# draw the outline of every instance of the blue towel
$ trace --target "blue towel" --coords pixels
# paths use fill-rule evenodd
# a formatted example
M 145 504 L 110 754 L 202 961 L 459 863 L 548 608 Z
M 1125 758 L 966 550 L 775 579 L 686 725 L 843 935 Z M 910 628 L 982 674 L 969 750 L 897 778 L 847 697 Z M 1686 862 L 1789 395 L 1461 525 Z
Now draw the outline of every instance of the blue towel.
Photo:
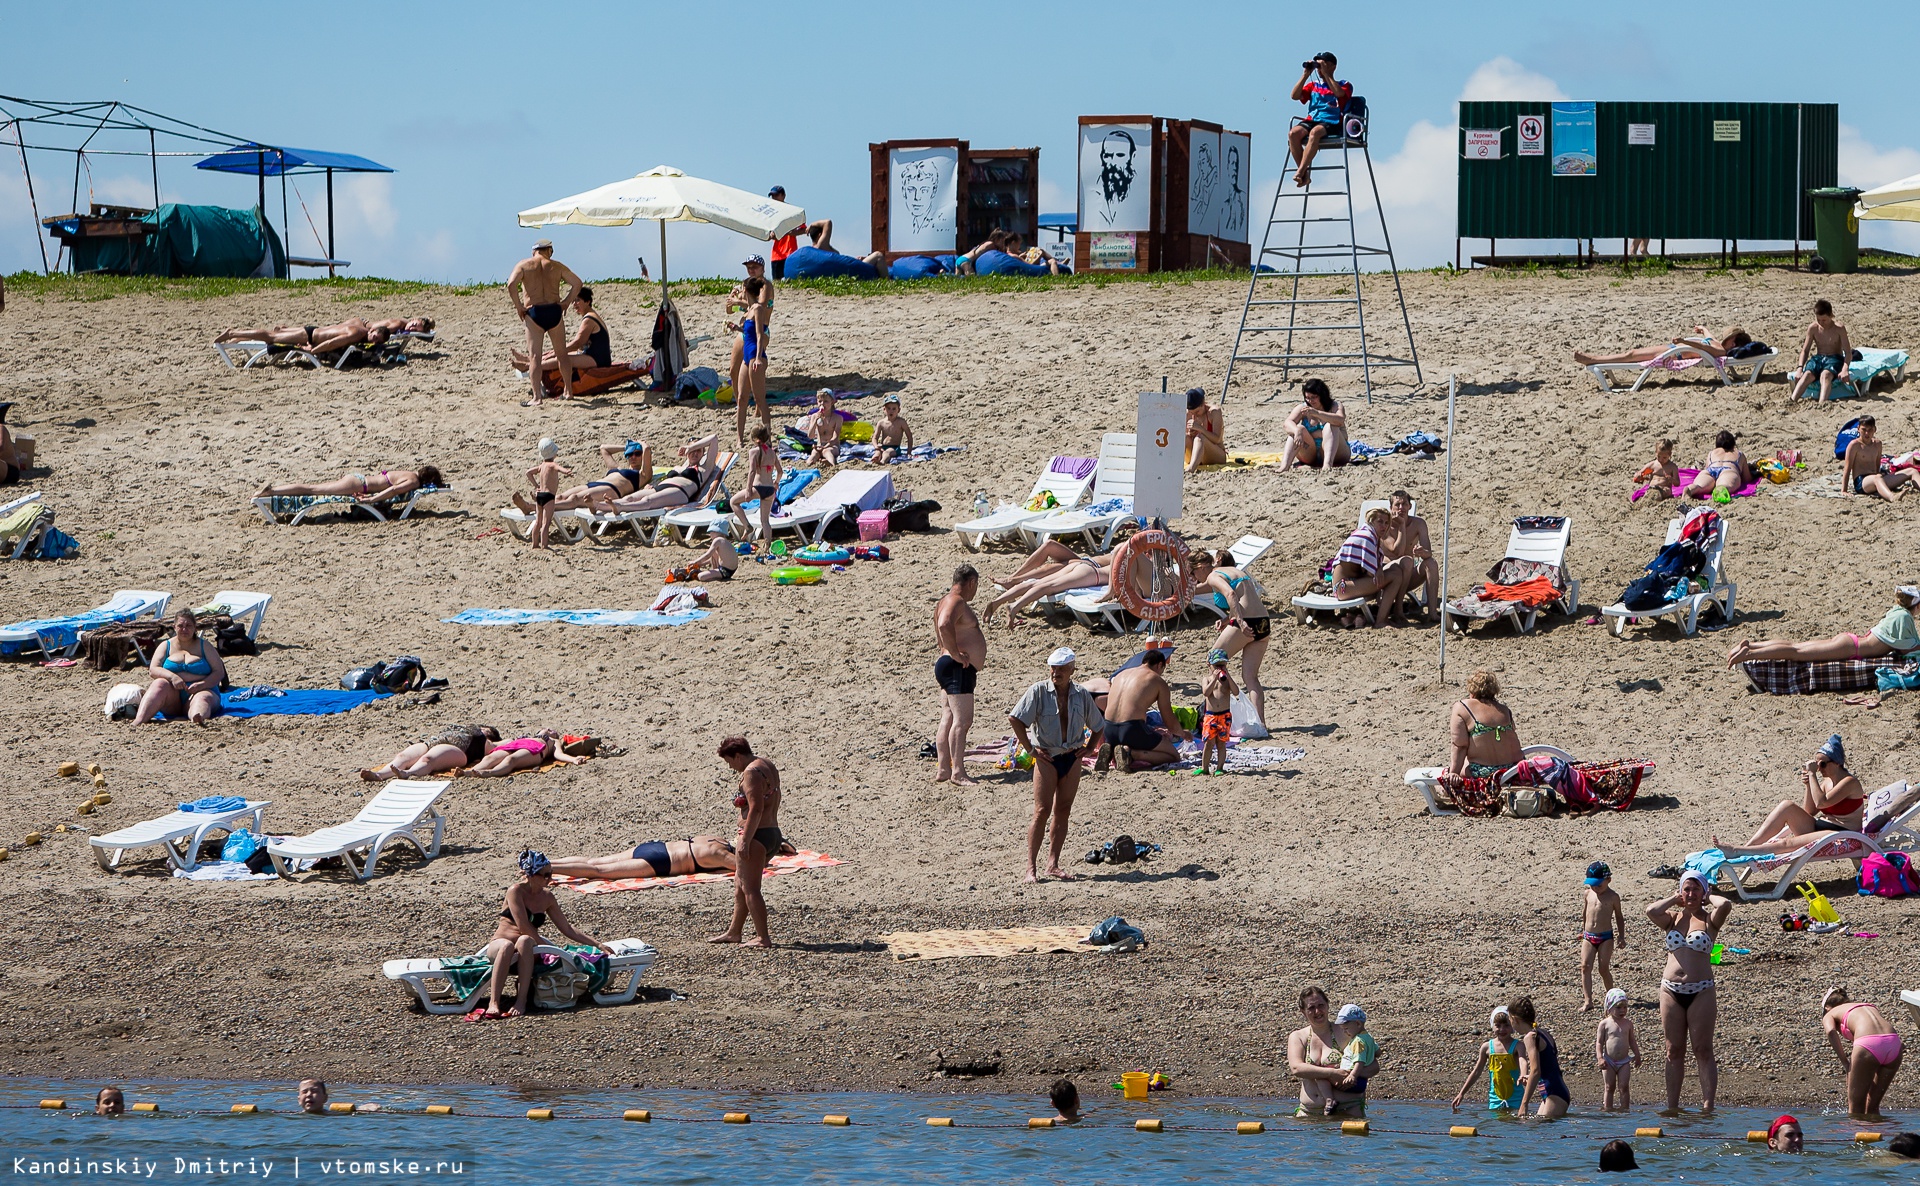
M 788 468 L 785 472 L 775 496 L 775 507 L 791 502 L 819 476 L 821 471 L 817 468 L 798 469 Z M 754 499 L 742 504 L 742 513 L 749 513 L 757 511 L 760 499 Z
M 240 809 L 246 807 L 246 801 L 243 797 L 208 795 L 196 800 L 177 804 L 177 809 L 182 812 L 218 814 Z
M 841 277 L 868 280 L 879 278 L 879 272 L 874 266 L 857 258 L 808 246 L 801 246 L 788 257 L 785 266 L 786 279 L 807 279 Z
M 1707 878 L 1710 885 L 1716 880 L 1720 868 L 1730 861 L 1719 848 L 1709 848 L 1698 852 L 1687 854 L 1683 861 L 1684 869 L 1698 872 Z M 1739 858 L 1736 860 L 1746 860 L 1750 858 Z
M 14 654 L 41 645 L 49 652 L 73 646 L 82 631 L 107 624 L 132 620 L 132 614 L 93 610 L 55 618 L 24 621 L 11 624 L 5 629 L 21 631 L 33 631 L 44 641 L 43 645 L 27 641 L 0 643 L 0 654 Z
M 539 610 L 474 608 L 442 621 L 450 623 L 480 625 L 516 625 L 551 622 L 597 626 L 676 626 L 700 620 L 709 615 L 707 610 L 697 610 L 682 614 L 664 614 L 649 610 L 628 611 L 588 610 Z
M 222 694 L 220 715 L 239 718 L 273 715 L 330 715 L 341 714 L 390 694 L 382 690 L 305 689 L 286 690 L 271 696 L 260 696 L 255 689 L 244 689 L 239 692 Z

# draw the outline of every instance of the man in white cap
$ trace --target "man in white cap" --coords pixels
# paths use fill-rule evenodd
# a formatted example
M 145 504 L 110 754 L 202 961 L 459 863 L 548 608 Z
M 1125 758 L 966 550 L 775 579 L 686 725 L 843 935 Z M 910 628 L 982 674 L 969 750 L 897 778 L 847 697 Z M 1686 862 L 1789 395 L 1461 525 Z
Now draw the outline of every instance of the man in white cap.
M 570 286 L 570 293 L 578 294 L 583 286 L 580 278 L 564 265 L 553 260 L 553 243 L 542 238 L 536 243 L 530 256 L 516 264 L 506 285 L 508 295 L 518 317 L 527 329 L 529 359 L 539 359 L 545 349 L 543 337 L 550 338 L 562 381 L 562 398 L 573 398 L 572 373 L 563 322 L 562 283 Z M 528 372 L 533 390 L 532 399 L 522 406 L 537 406 L 545 397 L 541 368 L 531 365 Z
M 1051 823 L 1047 876 L 1071 881 L 1060 865 L 1072 804 L 1080 781 L 1082 755 L 1100 736 L 1105 722 L 1091 690 L 1073 681 L 1075 653 L 1063 646 L 1048 656 L 1049 678 L 1030 685 L 1007 718 L 1022 749 L 1033 758 L 1034 811 L 1027 833 L 1028 864 L 1025 881 L 1038 882 L 1038 851 Z

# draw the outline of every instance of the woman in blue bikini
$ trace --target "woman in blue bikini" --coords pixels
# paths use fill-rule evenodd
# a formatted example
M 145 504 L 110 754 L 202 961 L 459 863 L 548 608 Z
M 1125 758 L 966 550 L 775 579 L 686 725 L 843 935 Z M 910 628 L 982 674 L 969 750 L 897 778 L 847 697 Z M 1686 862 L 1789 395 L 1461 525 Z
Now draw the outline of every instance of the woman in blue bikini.
M 199 636 L 194 613 L 183 609 L 174 616 L 175 634 L 155 648 L 148 670 L 155 677 L 142 697 L 133 723 L 146 723 L 160 714 L 177 717 L 183 715 L 195 723 L 203 723 L 219 713 L 219 691 L 227 678 L 223 662 L 211 643 Z
M 1467 678 L 1466 698 L 1453 705 L 1450 722 L 1451 756 L 1449 771 L 1456 776 L 1489 778 L 1518 764 L 1523 756 L 1511 711 L 1499 701 L 1500 685 L 1496 676 L 1484 670 L 1476 670 Z
M 1729 501 L 1734 492 L 1754 482 L 1753 472 L 1743 452 L 1737 449 L 1735 434 L 1722 429 L 1716 436 L 1714 449 L 1710 451 L 1698 475 L 1688 487 L 1686 493 L 1695 498 L 1715 497 L 1717 501 Z M 1719 490 L 1728 491 L 1724 498 L 1718 495 Z
M 750 405 L 757 405 L 757 414 L 762 424 L 771 428 L 771 415 L 766 393 L 766 331 L 771 312 L 766 280 L 751 276 L 743 285 L 744 301 L 732 304 L 737 316 L 728 322 L 728 328 L 739 336 L 740 363 L 736 369 L 735 399 L 737 443 L 744 447 L 746 439 L 746 421 Z
M 1309 378 L 1302 383 L 1302 402 L 1287 415 L 1285 426 L 1290 438 L 1283 450 L 1282 471 L 1290 470 L 1297 465 L 1318 466 L 1324 471 L 1336 465 L 1347 465 L 1351 459 L 1348 443 L 1347 422 L 1343 406 L 1334 400 L 1326 383 L 1318 378 Z

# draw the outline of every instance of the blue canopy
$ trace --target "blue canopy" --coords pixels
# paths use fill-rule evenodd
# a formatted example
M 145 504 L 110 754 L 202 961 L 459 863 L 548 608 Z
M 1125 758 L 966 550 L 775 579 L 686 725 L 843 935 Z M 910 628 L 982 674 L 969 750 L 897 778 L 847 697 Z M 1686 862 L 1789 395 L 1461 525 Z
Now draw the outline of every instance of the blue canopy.
M 265 177 L 326 171 L 359 172 L 394 172 L 391 168 L 366 158 L 351 154 L 265 145 L 249 142 L 222 151 L 197 162 L 195 168 Z
M 1077 213 L 1069 213 L 1042 214 L 1038 216 L 1037 225 L 1044 228 L 1059 228 L 1071 231 L 1077 229 Z

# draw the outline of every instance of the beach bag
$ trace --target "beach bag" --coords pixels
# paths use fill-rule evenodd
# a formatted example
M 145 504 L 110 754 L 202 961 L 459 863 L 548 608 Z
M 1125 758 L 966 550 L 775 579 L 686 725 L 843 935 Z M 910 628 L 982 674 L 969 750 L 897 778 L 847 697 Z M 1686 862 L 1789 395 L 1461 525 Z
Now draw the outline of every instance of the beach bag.
M 884 503 L 884 507 L 889 513 L 890 530 L 904 532 L 926 532 L 931 530 L 930 514 L 941 509 L 940 503 L 932 500 L 916 500 L 897 498 Z
M 391 692 L 411 691 L 418 688 L 427 681 L 422 660 L 415 656 L 400 656 L 389 662 L 377 664 L 368 670 L 370 682 L 367 686 Z
M 1627 610 L 1651 610 L 1667 604 L 1665 592 L 1671 582 L 1666 578 L 1652 574 L 1635 579 L 1627 586 L 1621 595 L 1621 603 Z
M 1838 432 L 1835 439 L 1834 454 L 1836 459 L 1843 460 L 1848 447 L 1858 436 L 1859 420 L 1856 418 L 1847 422 Z
M 1885 853 L 1870 853 L 1861 860 L 1858 894 L 1892 898 L 1920 892 L 1920 884 L 1906 854 L 1898 852 Z
M 1271 735 L 1260 722 L 1250 698 L 1243 693 L 1236 693 L 1230 700 L 1230 737 L 1248 740 L 1268 739 Z
M 122 683 L 114 686 L 107 695 L 104 708 L 105 716 L 109 719 L 130 718 L 135 715 L 144 690 L 140 685 L 129 683 Z
M 533 1004 L 536 1009 L 561 1010 L 573 1008 L 586 993 L 591 978 L 584 973 L 575 971 L 568 964 L 558 964 L 551 972 L 545 968 L 538 969 L 534 978 Z
M 67 557 L 78 549 L 80 543 L 73 536 L 55 527 L 48 527 L 41 536 L 34 553 L 37 558 L 45 560 L 57 560 Z
M 1504 806 L 1508 814 L 1516 818 L 1534 818 L 1551 814 L 1554 806 L 1553 794 L 1550 789 L 1539 787 L 1513 786 L 1506 791 Z
M 343 674 L 340 680 L 340 686 L 346 690 L 370 690 L 373 685 L 373 675 L 378 665 L 353 668 Z
M 221 860 L 231 862 L 246 862 L 260 847 L 259 839 L 246 829 L 241 829 L 229 835 L 221 848 Z

